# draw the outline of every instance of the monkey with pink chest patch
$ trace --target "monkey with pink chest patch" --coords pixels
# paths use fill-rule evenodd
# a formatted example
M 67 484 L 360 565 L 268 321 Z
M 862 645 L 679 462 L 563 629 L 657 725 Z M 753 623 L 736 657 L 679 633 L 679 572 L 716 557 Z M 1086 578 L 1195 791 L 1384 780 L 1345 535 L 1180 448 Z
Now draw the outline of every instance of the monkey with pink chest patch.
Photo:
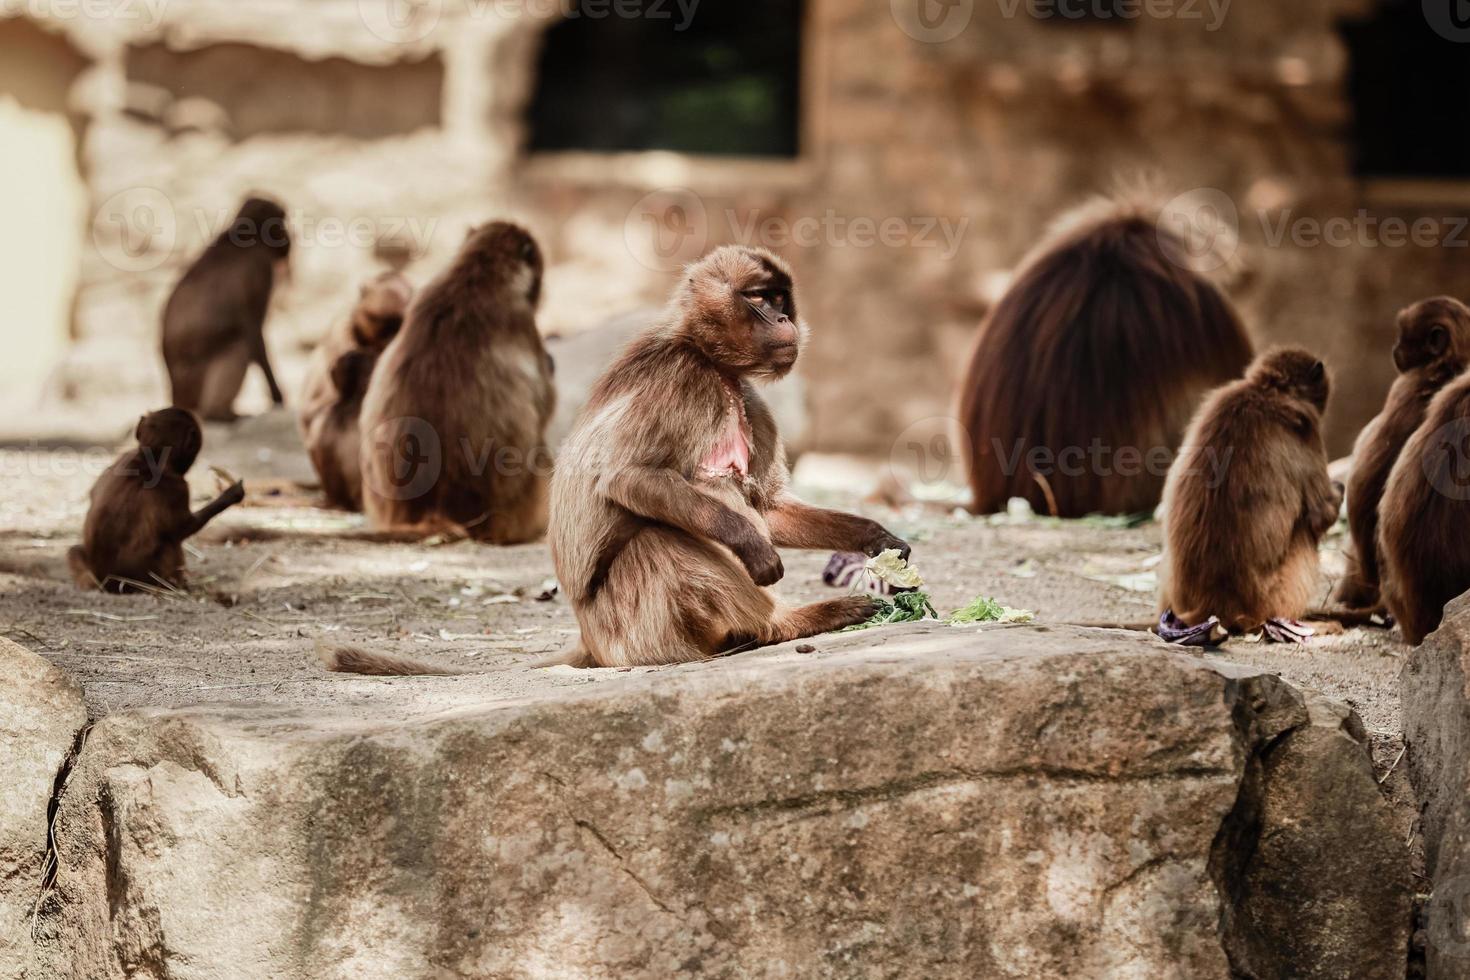
M 891 547 L 908 556 L 908 545 L 875 522 L 858 516 L 808 506 L 794 496 L 776 423 L 755 385 L 787 375 L 798 358 L 806 331 L 797 313 L 792 273 L 778 258 L 762 249 L 729 245 L 690 267 L 661 321 L 632 343 L 600 379 L 560 454 L 552 484 L 550 541 L 559 579 L 576 612 L 582 639 L 564 660 L 582 666 L 622 666 L 675 663 L 708 658 L 737 646 L 783 642 L 863 622 L 875 609 L 871 596 L 848 596 L 796 608 L 785 605 L 767 589 L 785 574 L 776 547 L 867 552 L 871 556 Z

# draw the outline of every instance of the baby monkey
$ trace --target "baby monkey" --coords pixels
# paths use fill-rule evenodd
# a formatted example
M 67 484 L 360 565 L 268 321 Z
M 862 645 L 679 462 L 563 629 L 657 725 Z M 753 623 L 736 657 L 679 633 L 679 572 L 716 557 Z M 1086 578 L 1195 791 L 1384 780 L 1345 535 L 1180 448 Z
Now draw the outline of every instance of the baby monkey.
M 581 629 L 581 643 L 562 660 L 580 666 L 654 665 L 701 660 L 740 646 L 784 642 L 863 622 L 876 607 L 869 595 L 847 596 L 792 609 L 766 589 L 784 575 L 777 547 L 880 553 L 894 547 L 907 557 L 909 546 L 872 520 L 808 506 L 794 497 L 775 421 L 754 383 L 787 375 L 796 362 L 804 336 L 788 267 L 762 249 L 731 246 L 718 249 L 690 268 L 661 321 L 633 342 L 597 383 L 558 461 L 552 483 L 550 542 L 559 580 L 571 601 Z
M 122 592 L 135 591 L 141 586 L 182 586 L 184 558 L 183 543 L 226 509 L 244 500 L 243 484 L 236 482 L 200 511 L 189 512 L 189 489 L 184 477 L 202 449 L 202 434 L 196 417 L 186 409 L 168 408 L 141 417 L 136 430 L 138 447 L 120 456 L 99 478 L 91 490 L 91 505 L 84 524 L 83 543 L 70 549 L 67 560 L 78 588 Z
M 1270 641 L 1303 643 L 1315 630 L 1295 620 L 1306 615 L 1318 582 L 1320 538 L 1337 520 L 1342 494 L 1329 478 L 1320 422 L 1329 395 L 1329 379 L 1322 361 L 1300 348 L 1277 348 L 1258 357 L 1244 378 L 1214 391 L 1199 410 L 1184 440 L 1184 448 L 1169 471 L 1165 489 L 1165 578 L 1161 589 L 1159 634 L 1167 640 L 1195 645 L 1217 642 L 1223 635 L 1262 630 Z

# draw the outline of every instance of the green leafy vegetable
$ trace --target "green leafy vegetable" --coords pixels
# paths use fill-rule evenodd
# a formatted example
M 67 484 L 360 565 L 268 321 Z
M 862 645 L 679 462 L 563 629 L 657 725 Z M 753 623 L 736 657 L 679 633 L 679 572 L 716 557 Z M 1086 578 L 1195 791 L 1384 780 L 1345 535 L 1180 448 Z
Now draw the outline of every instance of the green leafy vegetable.
M 1034 620 L 1035 612 L 1006 606 L 991 597 L 978 596 L 968 605 L 957 611 L 949 618 L 948 622 L 955 625 L 985 622 L 1004 623 L 1027 623 Z
M 860 631 L 874 626 L 898 623 L 916 622 L 928 619 L 937 619 L 938 617 L 927 593 L 919 591 L 896 594 L 891 601 L 883 598 L 874 598 L 879 610 L 865 622 L 844 628 L 841 632 Z

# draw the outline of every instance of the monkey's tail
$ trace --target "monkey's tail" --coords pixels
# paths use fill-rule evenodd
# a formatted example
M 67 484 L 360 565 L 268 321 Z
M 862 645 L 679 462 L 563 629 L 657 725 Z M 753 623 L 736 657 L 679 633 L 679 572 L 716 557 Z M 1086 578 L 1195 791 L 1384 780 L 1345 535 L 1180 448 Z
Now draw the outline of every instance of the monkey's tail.
M 332 672 L 347 673 L 369 676 L 438 676 L 459 675 L 461 671 L 402 656 L 374 652 L 351 646 L 328 647 L 319 644 L 317 653 L 325 669 Z
M 580 669 L 593 668 L 597 665 L 591 654 L 580 641 L 560 653 L 532 665 L 533 669 L 557 666 L 569 666 Z

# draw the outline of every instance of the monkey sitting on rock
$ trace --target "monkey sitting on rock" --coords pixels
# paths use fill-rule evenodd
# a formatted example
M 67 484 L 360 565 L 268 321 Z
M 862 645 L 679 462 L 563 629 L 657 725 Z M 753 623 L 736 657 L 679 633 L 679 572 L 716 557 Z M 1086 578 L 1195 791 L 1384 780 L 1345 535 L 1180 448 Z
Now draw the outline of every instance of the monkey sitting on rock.
M 784 575 L 777 547 L 880 553 L 893 547 L 907 557 L 910 547 L 871 519 L 805 505 L 791 493 L 784 451 L 771 414 L 755 383 L 783 377 L 795 366 L 804 336 L 788 267 L 764 249 L 728 246 L 709 254 L 687 272 L 662 320 L 633 342 L 600 379 L 562 451 L 552 480 L 551 549 L 559 581 L 572 603 L 581 631 L 580 643 L 560 661 L 578 666 L 656 665 L 701 660 L 742 645 L 778 643 L 859 624 L 876 608 L 872 597 L 860 594 L 789 608 L 766 589 Z
M 1308 612 L 1319 574 L 1318 541 L 1337 520 L 1342 495 L 1329 477 L 1320 421 L 1329 395 L 1329 377 L 1321 360 L 1299 347 L 1270 350 L 1255 361 L 1242 379 L 1216 390 L 1206 400 L 1188 430 L 1181 453 L 1169 471 L 1164 494 L 1166 544 L 1158 632 L 1166 640 L 1194 645 L 1214 644 L 1226 635 L 1262 631 L 1270 641 L 1303 643 L 1316 629 L 1297 621 Z
M 193 413 L 172 407 L 144 415 L 136 427 L 137 448 L 121 455 L 99 478 L 91 490 L 91 505 L 84 524 L 83 542 L 68 551 L 69 566 L 77 587 L 123 593 L 143 587 L 182 586 L 184 561 L 183 542 L 201 530 L 211 519 L 245 499 L 244 486 L 237 481 L 201 510 L 190 513 L 188 487 L 185 476 L 202 448 L 202 432 Z

